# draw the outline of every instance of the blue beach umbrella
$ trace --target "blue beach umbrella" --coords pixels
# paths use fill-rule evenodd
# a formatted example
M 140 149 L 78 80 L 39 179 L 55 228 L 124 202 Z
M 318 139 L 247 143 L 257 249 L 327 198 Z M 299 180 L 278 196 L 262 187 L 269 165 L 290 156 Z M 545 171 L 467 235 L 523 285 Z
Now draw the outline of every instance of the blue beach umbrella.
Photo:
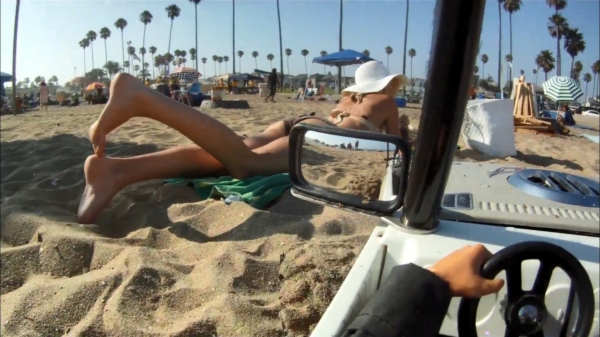
M 2 72 L 0 72 L 0 83 L 4 83 L 12 80 L 12 75 Z
M 543 83 L 543 87 L 545 96 L 552 100 L 556 102 L 571 102 L 576 100 L 583 95 L 583 93 L 576 81 L 568 77 L 560 76 L 555 76 Z

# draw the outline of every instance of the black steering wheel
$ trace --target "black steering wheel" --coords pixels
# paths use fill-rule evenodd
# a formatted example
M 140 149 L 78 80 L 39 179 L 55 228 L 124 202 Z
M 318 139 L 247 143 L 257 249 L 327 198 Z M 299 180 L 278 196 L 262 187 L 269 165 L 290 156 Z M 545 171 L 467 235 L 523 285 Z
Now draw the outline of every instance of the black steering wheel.
M 545 304 L 545 296 L 554 268 L 562 268 L 571 280 L 571 286 L 562 328 L 559 336 L 588 337 L 592 328 L 595 307 L 593 287 L 590 278 L 580 262 L 570 253 L 561 247 L 547 242 L 523 242 L 506 247 L 495 254 L 483 265 L 481 273 L 482 277 L 492 280 L 502 270 L 506 270 L 506 279 L 505 286 L 507 287 L 506 304 L 503 314 L 506 325 L 505 337 L 544 337 L 543 326 L 548 316 L 548 312 Z M 463 298 L 460 303 L 458 314 L 458 330 L 459 336 L 477 337 L 476 317 L 479 299 L 471 299 Z M 521 263 L 526 260 L 539 260 L 540 264 L 532 289 L 527 292 L 522 289 L 522 274 Z M 575 296 L 577 296 L 577 315 L 572 332 L 567 331 L 574 303 Z

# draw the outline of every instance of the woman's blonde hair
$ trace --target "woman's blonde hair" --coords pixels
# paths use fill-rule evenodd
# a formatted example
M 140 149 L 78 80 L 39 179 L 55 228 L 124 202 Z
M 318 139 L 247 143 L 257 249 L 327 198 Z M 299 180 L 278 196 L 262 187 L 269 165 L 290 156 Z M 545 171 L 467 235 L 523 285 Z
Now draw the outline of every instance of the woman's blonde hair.
M 361 104 L 364 97 L 370 94 L 383 94 L 392 93 L 395 95 L 399 90 L 401 86 L 401 81 L 398 77 L 394 77 L 386 86 L 385 88 L 377 92 L 364 93 L 352 92 L 345 92 L 346 96 L 348 96 L 351 101 L 357 104 Z

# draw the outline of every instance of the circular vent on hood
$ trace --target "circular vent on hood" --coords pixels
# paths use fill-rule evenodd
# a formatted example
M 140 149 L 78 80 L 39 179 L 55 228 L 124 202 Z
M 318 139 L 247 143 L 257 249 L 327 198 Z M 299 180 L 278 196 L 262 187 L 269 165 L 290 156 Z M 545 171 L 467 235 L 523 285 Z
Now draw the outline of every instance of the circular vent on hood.
M 554 171 L 533 169 L 527 169 L 513 173 L 508 179 L 508 183 L 527 194 L 541 198 L 561 203 L 585 207 L 599 207 L 600 203 L 600 183 L 587 178 Z

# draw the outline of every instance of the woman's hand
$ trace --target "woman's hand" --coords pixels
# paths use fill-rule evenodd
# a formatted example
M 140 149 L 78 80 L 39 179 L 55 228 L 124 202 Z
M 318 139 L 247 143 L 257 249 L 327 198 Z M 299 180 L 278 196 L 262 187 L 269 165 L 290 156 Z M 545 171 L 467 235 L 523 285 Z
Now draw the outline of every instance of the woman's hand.
M 482 244 L 464 247 L 448 255 L 429 268 L 430 271 L 448 283 L 452 296 L 457 297 L 478 298 L 489 294 L 498 292 L 504 286 L 504 280 L 499 279 L 491 280 L 485 279 L 480 276 L 480 271 L 484 262 L 489 259 L 492 255 Z

